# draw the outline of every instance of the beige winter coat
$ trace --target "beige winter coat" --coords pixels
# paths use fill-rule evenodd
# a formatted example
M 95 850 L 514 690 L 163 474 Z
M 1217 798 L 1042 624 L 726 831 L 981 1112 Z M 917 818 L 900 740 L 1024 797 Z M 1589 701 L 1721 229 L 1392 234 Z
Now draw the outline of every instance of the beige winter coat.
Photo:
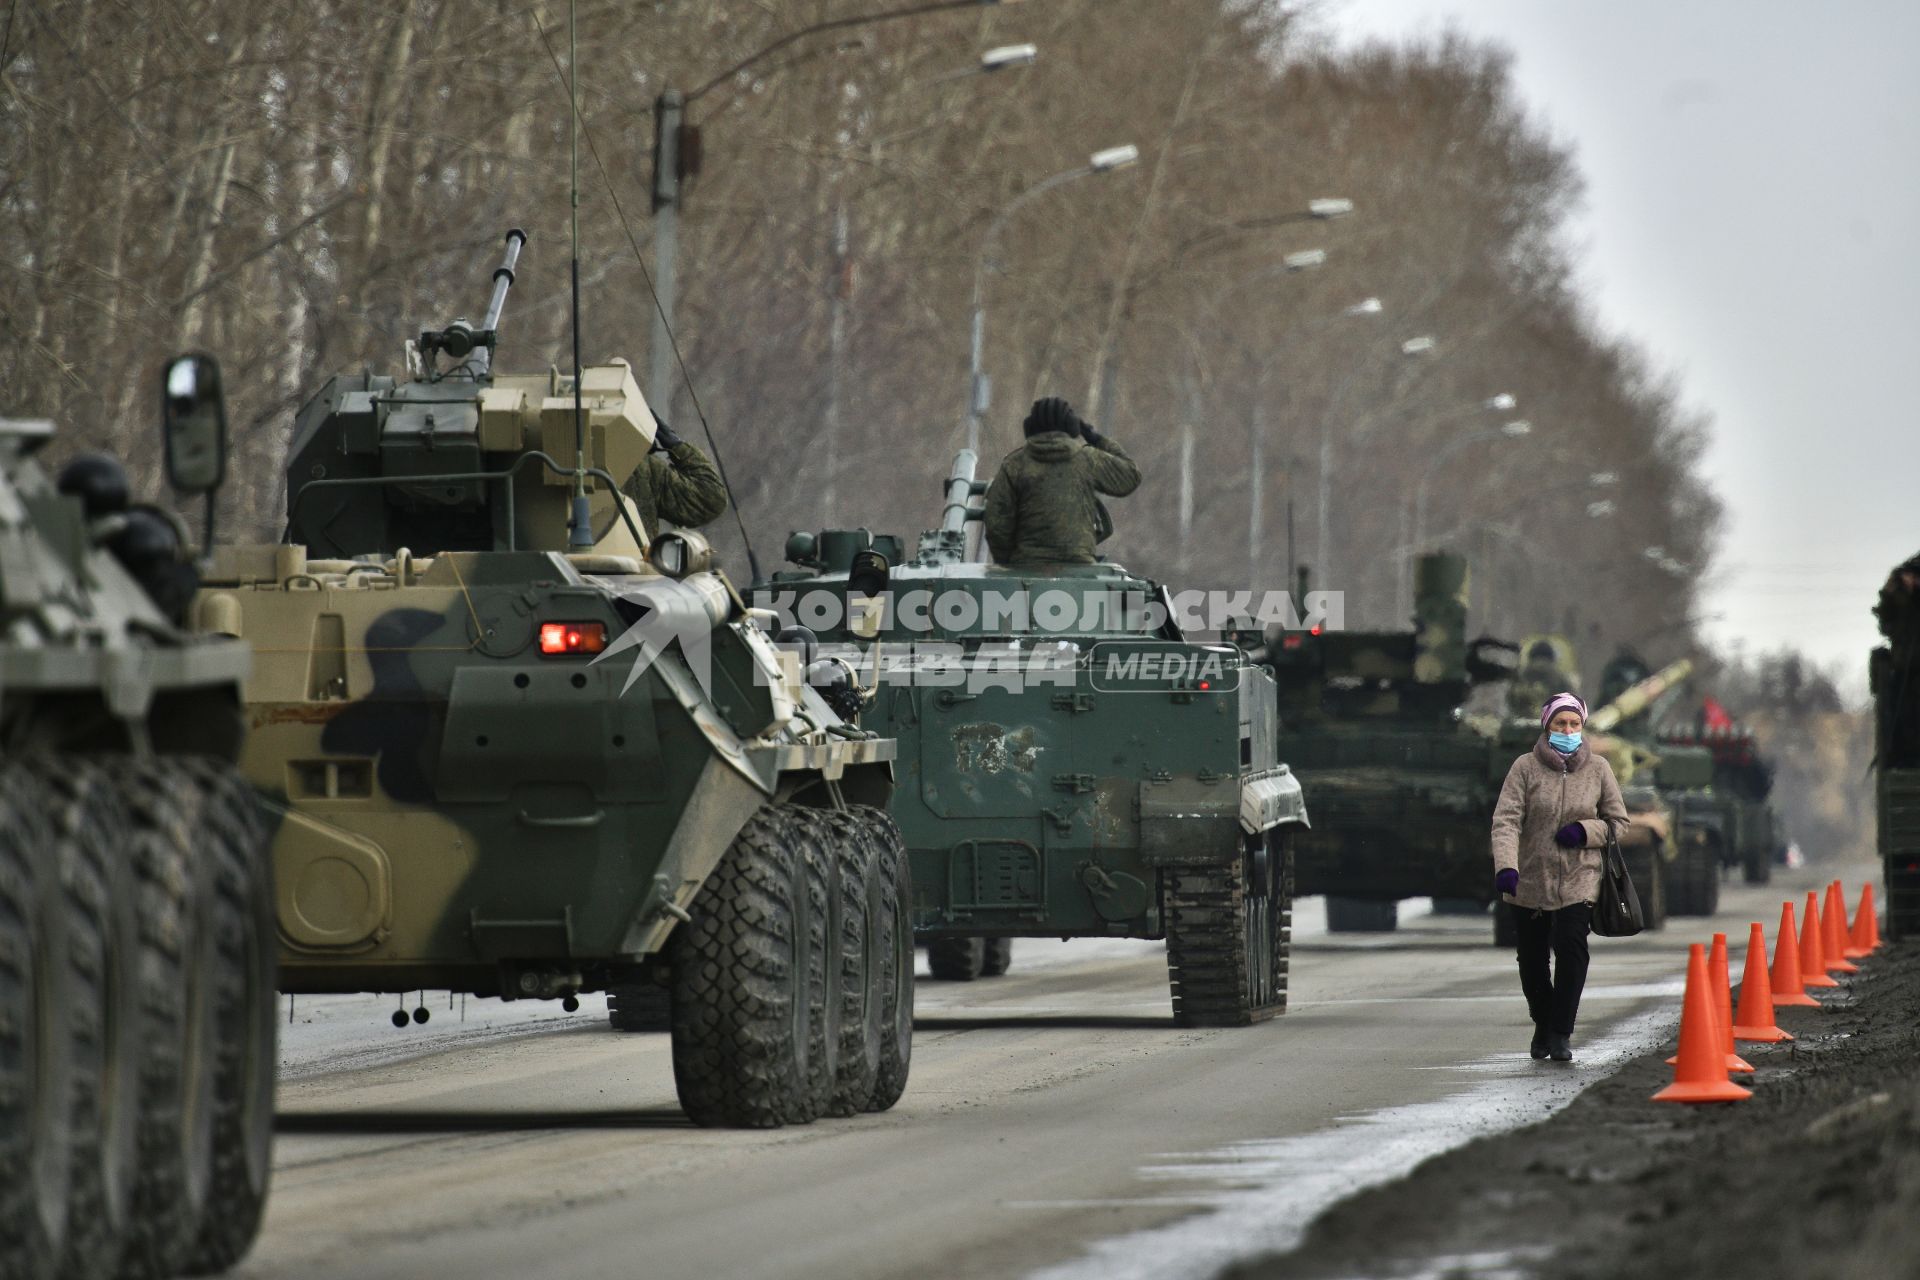
M 1522 907 L 1552 910 L 1597 899 L 1601 864 L 1609 826 L 1617 837 L 1627 829 L 1629 819 L 1611 764 L 1583 744 L 1572 757 L 1562 758 L 1542 737 L 1532 751 L 1519 757 L 1510 768 L 1492 819 L 1491 846 L 1495 870 L 1519 869 L 1517 891 L 1503 898 Z M 1555 834 L 1564 824 L 1579 821 L 1587 835 L 1584 848 L 1565 848 L 1556 843 Z

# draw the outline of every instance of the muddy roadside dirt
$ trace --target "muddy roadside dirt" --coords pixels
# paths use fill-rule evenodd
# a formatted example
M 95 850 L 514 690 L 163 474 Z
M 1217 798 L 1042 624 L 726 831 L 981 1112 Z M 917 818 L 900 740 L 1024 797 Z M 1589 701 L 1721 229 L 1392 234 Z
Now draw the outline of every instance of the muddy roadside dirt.
M 1779 1009 L 1777 1023 L 1798 1038 L 1792 1045 L 1740 1045 L 1755 1070 L 1752 1099 L 1732 1104 L 1687 1107 L 1648 1101 L 1672 1076 L 1673 1041 L 1629 1063 L 1544 1123 L 1469 1144 L 1425 1163 L 1406 1178 L 1362 1193 L 1326 1211 L 1294 1252 L 1246 1263 L 1225 1273 L 1233 1280 L 1431 1277 L 1435 1280 L 1552 1277 L 1556 1280 L 1819 1277 L 1823 1280 L 1889 1280 L 1920 1275 L 1920 944 L 1882 947 L 1842 991 L 1825 997 L 1821 1009 Z

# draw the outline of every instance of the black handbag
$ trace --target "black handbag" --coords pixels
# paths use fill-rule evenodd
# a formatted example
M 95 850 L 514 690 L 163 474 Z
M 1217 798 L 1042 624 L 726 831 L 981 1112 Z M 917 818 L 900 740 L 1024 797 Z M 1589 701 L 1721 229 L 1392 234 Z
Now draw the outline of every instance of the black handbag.
M 1645 929 L 1645 918 L 1638 894 L 1628 872 L 1618 840 L 1610 834 L 1603 851 L 1601 882 L 1597 899 L 1593 907 L 1591 927 L 1593 933 L 1605 937 L 1631 937 Z

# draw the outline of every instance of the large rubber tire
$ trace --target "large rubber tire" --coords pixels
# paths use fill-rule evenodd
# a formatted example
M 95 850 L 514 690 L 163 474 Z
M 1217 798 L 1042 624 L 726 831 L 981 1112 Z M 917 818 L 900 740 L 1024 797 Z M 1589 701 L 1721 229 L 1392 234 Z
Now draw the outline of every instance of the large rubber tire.
M 1772 866 L 1772 849 L 1764 847 L 1750 849 L 1743 865 L 1743 879 L 1747 885 L 1765 885 L 1770 882 Z
M 986 977 L 1004 976 L 1009 970 L 1011 964 L 1013 940 L 1007 937 L 983 938 L 984 943 L 981 976 Z
M 693 919 L 672 932 L 668 949 L 672 972 L 672 1054 L 677 1095 L 689 1117 L 702 1126 L 760 1128 L 812 1122 L 825 1101 L 819 1078 L 831 1068 L 825 1059 L 826 870 L 802 816 L 786 806 L 764 806 L 748 821 L 693 902 Z
M 207 993 L 218 1045 L 209 1062 L 214 1077 L 211 1098 L 212 1152 L 205 1211 L 189 1237 L 182 1269 L 191 1276 L 225 1271 L 246 1256 L 259 1232 L 270 1184 L 278 1027 L 275 899 L 268 839 L 256 793 L 228 763 L 203 758 L 184 762 L 182 768 L 195 783 L 200 806 L 194 827 L 198 835 L 194 857 L 210 865 L 212 894 L 205 917 L 212 933 Z
M 63 1275 L 84 1276 L 111 1274 L 116 1270 L 129 1233 L 137 1161 L 138 1065 L 143 1051 L 136 974 L 139 929 L 132 872 L 124 855 L 129 823 L 110 776 L 85 758 L 57 756 L 30 765 L 66 893 L 70 985 L 64 1002 L 74 1031 L 69 1068 L 73 1089 L 71 1182 Z
M 985 968 L 986 939 L 977 936 L 933 938 L 928 944 L 929 969 L 934 978 L 947 981 L 971 982 L 983 975 Z
M 826 1108 L 827 1115 L 846 1118 L 864 1112 L 872 1096 L 879 1071 L 883 1033 L 880 1019 L 885 996 L 881 986 L 887 967 L 885 957 L 875 952 L 880 939 L 878 869 L 865 821 L 848 811 L 829 811 L 822 813 L 830 831 L 830 849 L 836 860 L 834 926 L 830 933 L 832 977 L 829 1026 L 837 1035 L 834 1081 Z
M 1397 928 L 1397 902 L 1328 895 L 1325 900 L 1327 925 L 1329 933 L 1376 932 L 1394 932 Z
M 1292 879 L 1292 843 L 1283 836 L 1274 836 L 1226 864 L 1167 867 L 1161 877 L 1174 1022 L 1183 1027 L 1238 1027 L 1268 1020 L 1285 1012 L 1290 954 Z
M 865 825 L 874 855 L 874 868 L 868 884 L 875 904 L 874 954 L 883 961 L 879 981 L 881 1000 L 876 1016 L 880 1030 L 880 1055 L 873 1088 L 865 1109 L 875 1112 L 890 1110 L 904 1094 L 910 1075 L 914 1010 L 915 952 L 911 920 L 912 888 L 910 859 L 896 824 L 884 811 L 859 805 L 849 811 Z
M 193 777 L 176 763 L 164 760 L 128 761 L 113 777 L 130 821 L 128 852 L 137 882 L 139 931 L 137 971 L 143 1035 L 134 1204 L 122 1258 L 122 1275 L 157 1280 L 180 1273 L 208 1207 L 213 1160 L 215 1063 L 219 1057 L 211 975 L 215 967 L 210 923 L 212 860 L 196 857 L 195 823 L 201 801 Z
M 671 1030 L 671 991 L 668 987 L 649 980 L 609 985 L 606 997 L 609 1020 L 612 1031 L 624 1033 L 642 1033 L 665 1032 Z
M 41 793 L 23 768 L 0 765 L 0 1266 L 7 1277 L 35 1280 L 56 1275 L 66 1243 L 72 1160 L 70 1125 L 75 1110 L 71 1074 L 74 1040 L 69 966 L 59 961 L 72 952 L 67 943 L 67 905 Z

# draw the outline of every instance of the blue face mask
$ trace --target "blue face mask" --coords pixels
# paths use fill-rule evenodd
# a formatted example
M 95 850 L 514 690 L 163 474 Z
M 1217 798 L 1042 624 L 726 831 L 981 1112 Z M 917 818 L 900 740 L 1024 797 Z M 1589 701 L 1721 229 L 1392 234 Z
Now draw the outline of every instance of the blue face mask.
M 1571 733 L 1549 732 L 1548 737 L 1550 745 L 1557 751 L 1564 755 L 1570 755 L 1579 749 L 1582 741 L 1582 734 L 1578 731 Z

